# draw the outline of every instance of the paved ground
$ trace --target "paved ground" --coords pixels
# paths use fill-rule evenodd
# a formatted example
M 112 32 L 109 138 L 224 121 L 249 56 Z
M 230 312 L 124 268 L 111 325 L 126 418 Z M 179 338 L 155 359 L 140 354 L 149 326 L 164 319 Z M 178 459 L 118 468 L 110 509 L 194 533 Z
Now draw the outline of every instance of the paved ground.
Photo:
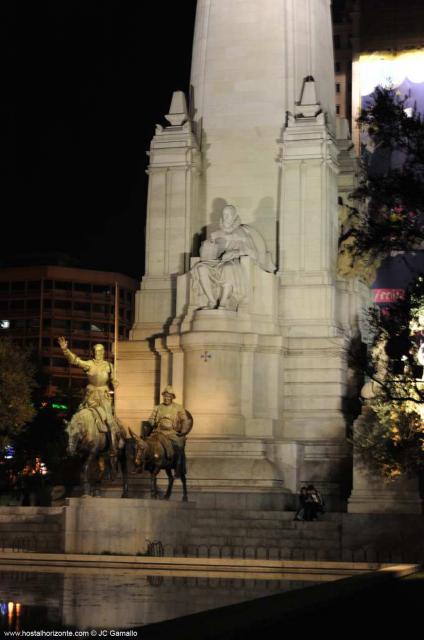
M 340 587 L 343 581 L 308 588 L 308 598 L 300 598 L 303 602 L 299 608 L 299 593 L 285 594 L 284 599 L 277 595 L 250 602 L 192 616 L 140 629 L 142 640 L 162 640 L 169 638 L 180 640 L 191 638 L 198 640 L 257 640 L 262 637 L 271 640 L 287 636 L 289 632 L 300 634 L 318 634 L 329 638 L 355 637 L 359 640 L 364 640 L 373 632 L 378 638 L 387 633 L 389 638 L 401 633 L 403 637 L 408 637 L 408 632 L 418 634 L 421 627 L 421 614 L 424 603 L 424 573 L 418 573 L 407 578 L 395 578 L 379 582 L 375 577 L 369 581 L 369 586 L 362 584 L 362 588 L 354 592 Z

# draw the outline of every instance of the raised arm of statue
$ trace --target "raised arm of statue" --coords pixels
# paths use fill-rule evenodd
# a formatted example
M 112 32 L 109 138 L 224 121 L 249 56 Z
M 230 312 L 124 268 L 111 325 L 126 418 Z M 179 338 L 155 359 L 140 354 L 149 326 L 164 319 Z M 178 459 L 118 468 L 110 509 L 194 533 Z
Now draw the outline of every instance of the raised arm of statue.
M 59 345 L 64 355 L 68 361 L 72 365 L 77 366 L 87 372 L 90 368 L 90 362 L 81 359 L 68 348 L 68 342 L 62 335 L 58 340 Z

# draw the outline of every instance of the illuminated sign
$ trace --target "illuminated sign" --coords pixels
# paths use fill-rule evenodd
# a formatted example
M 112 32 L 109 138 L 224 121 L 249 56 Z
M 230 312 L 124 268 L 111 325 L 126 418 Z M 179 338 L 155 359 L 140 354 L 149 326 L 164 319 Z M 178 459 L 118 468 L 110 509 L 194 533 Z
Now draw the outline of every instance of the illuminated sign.
M 56 403 L 52 403 L 52 405 L 51 405 L 53 409 L 67 410 L 68 408 L 68 406 L 63 404 Z
M 360 94 L 362 98 L 371 94 L 377 86 L 398 88 L 401 93 L 408 94 L 409 88 L 414 95 L 419 87 L 414 85 L 424 85 L 424 50 L 421 49 L 397 54 L 386 53 L 386 52 L 360 56 Z M 418 110 L 422 111 L 419 105 L 417 105 Z

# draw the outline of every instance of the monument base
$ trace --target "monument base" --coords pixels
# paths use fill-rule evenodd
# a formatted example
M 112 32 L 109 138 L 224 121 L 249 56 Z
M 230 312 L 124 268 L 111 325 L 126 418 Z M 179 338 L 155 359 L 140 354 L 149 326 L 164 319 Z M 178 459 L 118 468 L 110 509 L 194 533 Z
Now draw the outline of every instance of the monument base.
M 191 514 L 195 505 L 194 503 L 176 503 L 164 501 L 132 499 L 98 498 L 69 498 L 65 508 L 64 533 L 64 553 L 99 554 L 105 553 L 134 555 L 146 553 L 149 543 L 160 540 L 163 546 L 172 547 L 183 544 L 190 530 Z
M 423 514 L 422 502 L 419 492 L 418 480 L 404 477 L 400 477 L 387 481 L 374 475 L 355 462 L 353 473 L 353 489 L 348 502 L 348 512 L 352 514 Z

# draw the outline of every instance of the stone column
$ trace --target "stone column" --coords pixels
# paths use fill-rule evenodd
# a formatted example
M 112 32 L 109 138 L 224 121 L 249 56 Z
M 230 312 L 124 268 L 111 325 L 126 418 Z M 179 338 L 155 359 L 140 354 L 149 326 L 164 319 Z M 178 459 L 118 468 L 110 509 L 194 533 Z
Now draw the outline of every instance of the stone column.
M 338 145 L 318 98 L 317 84 L 311 75 L 304 79 L 299 102 L 295 103 L 293 113 L 289 113 L 281 139 L 281 207 L 279 221 L 279 254 L 280 302 L 279 315 L 282 332 L 286 339 L 287 351 L 284 359 L 283 400 L 282 405 L 283 417 L 280 436 L 305 443 L 299 471 L 299 480 L 316 483 L 326 495 L 341 496 L 340 486 L 349 484 L 350 466 L 350 452 L 345 439 L 346 427 L 343 411 L 343 398 L 347 393 L 347 351 L 350 339 L 357 329 L 356 308 L 352 305 L 344 282 L 338 280 L 336 274 L 339 229 L 338 208 Z
M 255 225 L 264 237 L 275 261 L 279 174 L 276 158 L 278 153 L 277 140 L 281 131 L 282 119 L 297 99 L 300 85 L 305 76 L 313 75 L 318 84 L 322 108 L 327 113 L 330 128 L 334 128 L 335 117 L 334 94 L 334 68 L 330 4 L 329 0 L 212 0 L 198 0 L 191 79 L 193 90 L 193 114 L 199 138 L 206 178 L 202 186 L 203 206 L 209 224 L 216 222 L 216 201 L 228 201 L 236 206 L 244 222 Z
M 136 295 L 136 312 L 135 323 L 130 336 L 130 340 L 138 340 L 163 333 L 175 314 L 176 276 L 186 271 L 193 248 L 193 239 L 199 228 L 197 201 L 197 188 L 200 159 L 197 142 L 190 123 L 184 93 L 174 92 L 170 112 L 166 117 L 171 124 L 165 128 L 158 124 L 149 151 L 150 164 L 147 171 L 149 178 L 146 231 L 146 272 L 141 284 L 141 289 Z

